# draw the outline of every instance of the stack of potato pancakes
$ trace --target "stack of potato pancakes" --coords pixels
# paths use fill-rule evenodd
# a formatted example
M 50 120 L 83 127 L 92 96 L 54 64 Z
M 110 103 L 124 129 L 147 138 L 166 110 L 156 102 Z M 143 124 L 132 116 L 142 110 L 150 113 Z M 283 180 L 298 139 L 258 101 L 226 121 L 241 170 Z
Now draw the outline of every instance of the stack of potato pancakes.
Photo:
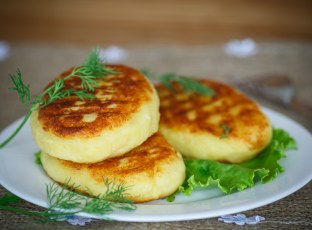
M 272 137 L 272 128 L 268 119 L 260 110 L 257 104 L 233 88 L 225 84 L 202 79 L 200 83 L 211 89 L 216 93 L 212 96 L 206 96 L 195 93 L 185 93 L 179 85 L 174 84 L 174 90 L 170 90 L 162 85 L 156 86 L 158 94 L 154 87 L 141 72 L 129 67 L 120 65 L 106 65 L 116 73 L 100 79 L 97 87 L 93 93 L 96 98 L 82 100 L 75 96 L 58 99 L 49 105 L 34 112 L 31 117 L 31 127 L 35 141 L 42 150 L 41 159 L 43 167 L 51 178 L 61 184 L 67 181 L 79 185 L 79 189 L 93 196 L 105 193 L 105 179 L 117 183 L 124 184 L 127 188 L 126 198 L 136 202 L 144 202 L 165 197 L 175 192 L 183 182 L 185 178 L 185 167 L 183 159 L 180 153 L 186 158 L 195 159 L 205 159 L 231 163 L 239 163 L 253 158 L 268 145 Z M 65 81 L 66 88 L 79 88 L 81 83 L 79 78 L 72 77 Z M 60 77 L 68 75 L 72 70 L 63 73 Z
M 98 85 L 93 93 L 96 98 L 83 100 L 75 96 L 59 99 L 45 107 L 33 112 L 30 122 L 34 139 L 41 150 L 41 159 L 43 167 L 48 175 L 58 183 L 65 183 L 70 179 L 70 184 L 79 185 L 79 190 L 94 196 L 105 193 L 105 181 L 109 180 L 117 184 L 123 184 L 127 188 L 125 197 L 135 202 L 144 202 L 165 197 L 175 192 L 182 183 L 185 177 L 185 166 L 181 156 L 164 138 L 158 131 L 159 121 L 159 99 L 154 87 L 143 74 L 132 68 L 119 65 L 106 65 L 118 74 L 107 75 L 99 80 Z M 65 88 L 79 88 L 81 83 L 79 78 L 72 77 L 65 80 Z M 60 77 L 68 75 L 72 70 L 63 73 Z

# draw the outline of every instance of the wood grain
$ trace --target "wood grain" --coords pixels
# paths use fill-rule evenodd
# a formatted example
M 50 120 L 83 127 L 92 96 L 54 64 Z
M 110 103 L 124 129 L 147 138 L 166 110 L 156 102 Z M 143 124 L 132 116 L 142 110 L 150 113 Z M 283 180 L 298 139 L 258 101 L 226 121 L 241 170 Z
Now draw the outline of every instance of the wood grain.
M 238 0 L 234 1 L 228 0 L 213 1 L 209 0 L 172 0 L 168 1 L 162 0 L 154 1 L 132 0 L 122 0 L 118 1 L 110 0 L 95 0 L 91 1 L 83 0 L 63 0 L 45 1 L 34 0 L 22 1 L 13 0 L 1 2 L 0 10 L 0 39 L 12 41 L 58 42 L 84 44 L 113 44 L 167 43 L 196 44 L 203 44 L 221 42 L 231 39 L 250 37 L 260 40 L 289 40 L 312 41 L 312 1 L 298 0 L 299 1 L 283 0 L 270 1 L 266 0 Z

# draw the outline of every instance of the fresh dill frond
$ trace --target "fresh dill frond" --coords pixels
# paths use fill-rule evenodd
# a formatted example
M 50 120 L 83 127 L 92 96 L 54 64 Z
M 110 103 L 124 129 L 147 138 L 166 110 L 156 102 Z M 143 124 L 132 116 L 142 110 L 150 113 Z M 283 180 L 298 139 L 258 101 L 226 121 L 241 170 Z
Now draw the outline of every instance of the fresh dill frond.
M 106 187 L 106 192 L 95 197 L 97 198 L 93 199 L 89 199 L 86 204 L 82 211 L 83 212 L 91 213 L 101 215 L 105 209 L 106 211 L 107 212 L 111 212 L 116 209 L 128 211 L 134 210 L 136 207 L 134 203 L 126 198 L 124 197 L 127 195 L 126 191 L 128 188 L 123 184 L 117 184 L 113 181 L 109 181 L 108 179 L 104 179 L 105 189 Z
M 174 92 L 174 88 L 173 83 L 176 82 L 180 85 L 183 91 L 187 94 L 196 93 L 206 96 L 211 97 L 215 95 L 215 91 L 212 89 L 202 84 L 197 80 L 193 79 L 189 77 L 177 75 L 172 73 L 168 73 L 159 76 L 160 83 L 162 84 L 170 90 Z
M 32 211 L 25 209 L 23 209 L 16 207 L 22 200 L 17 196 L 13 194 L 9 193 L 6 193 L 1 196 L 0 197 L 0 210 L 7 211 L 11 212 L 24 214 L 42 218 L 45 220 L 49 220 L 45 215 L 45 213 L 44 212 L 36 211 Z
M 118 72 L 111 70 L 113 69 L 106 68 L 103 66 L 102 61 L 99 54 L 99 48 L 94 48 L 87 57 L 84 62 L 83 65 L 85 67 L 85 71 L 89 71 L 93 73 L 96 77 L 101 76 L 108 74 L 118 74 Z
M 90 99 L 94 99 L 94 95 L 89 92 L 93 92 L 98 85 L 97 80 L 106 76 L 110 74 L 119 74 L 107 67 L 101 62 L 98 49 L 93 49 L 88 56 L 82 65 L 76 67 L 66 76 L 55 80 L 52 85 L 48 87 L 45 91 L 38 96 L 33 99 L 31 97 L 30 88 L 30 84 L 26 85 L 23 81 L 21 72 L 18 68 L 16 75 L 10 75 L 11 79 L 13 83 L 14 87 L 8 89 L 15 90 L 18 94 L 20 101 L 27 107 L 28 111 L 24 119 L 18 128 L 14 131 L 12 135 L 7 138 L 4 142 L 0 144 L 0 148 L 2 148 L 13 139 L 20 130 L 24 125 L 29 118 L 32 112 L 38 109 L 44 108 L 58 99 L 71 97 L 72 96 L 77 96 L 81 100 Z M 81 81 L 81 89 L 66 89 L 65 82 L 72 77 L 78 77 Z
M 14 87 L 15 88 L 8 88 L 15 91 L 17 91 L 20 100 L 27 108 L 31 102 L 30 89 L 30 85 L 25 85 L 22 79 L 22 75 L 20 70 L 18 68 L 17 73 L 17 75 L 14 75 L 10 74 L 10 77 L 13 83 Z
M 224 131 L 224 132 L 220 137 L 220 139 L 223 139 L 228 137 L 230 133 L 230 129 L 226 124 L 222 123 L 220 126 Z
M 214 90 L 202 84 L 198 81 L 194 79 L 186 77 L 179 77 L 178 76 L 177 81 L 181 86 L 184 92 L 185 92 L 188 94 L 195 92 L 201 95 L 202 95 L 210 97 L 214 96 L 215 92 Z
M 70 184 L 70 179 L 63 185 L 59 186 L 54 183 L 50 184 L 47 188 L 47 193 L 49 208 L 46 210 L 50 213 L 56 213 L 60 210 L 63 217 L 67 212 L 71 215 L 81 212 L 97 215 L 99 216 L 107 214 L 115 210 L 121 210 L 130 211 L 136 209 L 136 207 L 133 202 L 125 198 L 127 187 L 123 184 L 118 184 L 113 181 L 108 181 L 110 180 L 106 179 L 104 181 L 105 192 L 93 198 L 88 196 L 83 195 L 82 193 L 76 192 L 80 187 L 74 184 Z
M 167 74 L 163 74 L 159 76 L 159 82 L 165 86 L 165 87 L 171 91 L 174 91 L 172 92 L 176 93 L 173 85 L 173 82 L 176 81 L 177 77 L 177 75 L 172 73 L 165 73 Z
M 54 81 L 54 84 L 44 91 L 40 96 L 36 97 L 35 101 L 32 104 L 31 110 L 33 111 L 38 109 L 43 108 L 52 103 L 56 100 L 58 99 L 67 98 L 73 95 L 75 95 L 79 97 L 79 99 L 83 100 L 88 99 L 93 99 L 95 96 L 92 94 L 88 93 L 88 91 L 94 90 L 93 86 L 91 89 L 91 83 L 87 83 L 90 84 L 90 89 L 79 90 L 71 88 L 72 89 L 64 89 L 65 85 L 64 86 L 65 82 L 68 78 L 63 78 Z
M 69 212 L 73 213 L 71 212 L 77 212 L 76 209 L 79 209 L 81 205 L 81 201 L 84 199 L 83 196 L 81 196 L 72 191 L 79 188 L 79 186 L 72 185 L 68 184 L 71 182 L 70 181 L 69 179 L 64 185 L 60 186 L 54 183 L 47 185 L 46 189 L 48 205 L 49 206 L 47 210 L 49 212 L 56 212 L 59 210 L 70 210 L 68 209 L 74 210 Z
M 67 217 L 74 215 L 80 212 L 96 215 L 100 218 L 105 218 L 105 215 L 115 210 L 122 210 L 129 211 L 137 209 L 134 203 L 125 198 L 126 187 L 121 184 L 116 184 L 113 182 L 109 182 L 106 178 L 105 182 L 106 192 L 94 198 L 83 195 L 75 191 L 80 187 L 74 184 L 70 184 L 70 180 L 67 180 L 62 186 L 52 183 L 46 186 L 46 191 L 48 208 L 42 211 L 31 211 L 11 206 L 20 201 L 20 198 L 12 194 L 6 194 L 0 197 L 0 210 L 4 210 L 8 211 L 21 213 L 38 217 L 45 221 L 53 221 L 62 220 Z
M 145 69 L 144 69 L 140 71 L 146 76 L 152 80 L 157 81 L 175 94 L 176 92 L 174 85 L 174 83 L 178 83 L 186 94 L 197 93 L 205 96 L 212 97 L 215 95 L 215 91 L 211 88 L 204 85 L 197 80 L 190 77 L 182 76 L 172 73 L 168 73 L 162 74 L 157 77 L 156 77 L 149 71 Z

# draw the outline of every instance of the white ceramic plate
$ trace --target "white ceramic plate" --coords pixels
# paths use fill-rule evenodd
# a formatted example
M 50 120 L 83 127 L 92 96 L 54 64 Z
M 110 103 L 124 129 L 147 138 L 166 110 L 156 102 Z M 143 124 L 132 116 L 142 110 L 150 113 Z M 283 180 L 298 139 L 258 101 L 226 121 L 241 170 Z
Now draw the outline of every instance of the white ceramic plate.
M 276 179 L 269 183 L 265 184 L 258 184 L 254 187 L 243 191 L 228 195 L 222 194 L 217 188 L 213 188 L 194 192 L 191 196 L 178 195 L 174 203 L 169 203 L 165 200 L 159 200 L 142 204 L 138 204 L 136 210 L 131 212 L 121 211 L 116 211 L 106 217 L 121 221 L 152 222 L 189 220 L 215 217 L 223 215 L 241 212 L 263 206 L 283 198 L 299 189 L 309 182 L 312 178 L 312 169 L 311 165 L 312 159 L 310 152 L 312 148 L 312 137 L 310 133 L 299 124 L 279 113 L 264 108 L 263 110 L 269 117 L 275 127 L 282 128 L 290 133 L 296 140 L 299 147 L 297 151 L 287 151 L 287 158 L 282 159 L 281 163 L 285 170 L 285 172 L 279 175 Z M 51 179 L 47 177 L 41 167 L 34 163 L 34 153 L 39 149 L 32 140 L 31 131 L 27 124 L 16 137 L 4 148 L 0 150 L 0 182 L 6 189 L 27 201 L 43 207 L 47 207 L 45 189 L 47 184 L 52 183 Z M 21 119 L 12 124 L 1 133 L 0 138 L 0 143 L 12 133 L 21 121 Z M 98 218 L 97 216 L 81 213 L 82 216 Z

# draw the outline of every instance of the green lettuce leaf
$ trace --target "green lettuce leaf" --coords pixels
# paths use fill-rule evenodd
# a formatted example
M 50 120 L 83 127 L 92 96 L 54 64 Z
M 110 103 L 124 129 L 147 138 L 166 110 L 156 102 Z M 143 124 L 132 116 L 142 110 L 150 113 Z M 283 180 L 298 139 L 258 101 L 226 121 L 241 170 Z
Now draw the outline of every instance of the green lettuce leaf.
M 241 164 L 240 166 L 256 170 L 260 168 L 264 168 L 269 170 L 269 174 L 265 177 L 261 178 L 261 182 L 266 183 L 277 177 L 278 173 L 280 173 L 284 171 L 283 167 L 278 162 L 281 158 L 286 157 L 285 152 L 287 150 L 296 149 L 297 147 L 295 140 L 285 131 L 281 129 L 273 129 L 273 137 L 271 142 L 268 147 L 261 152 L 257 157 Z
M 178 192 L 181 192 L 186 195 L 190 195 L 194 189 L 212 186 L 218 186 L 222 192 L 228 194 L 237 191 L 241 191 L 249 187 L 253 187 L 258 181 L 266 183 L 276 178 L 278 174 L 284 171 L 283 167 L 278 162 L 281 158 L 285 157 L 285 151 L 288 150 L 297 148 L 295 140 L 285 131 L 281 129 L 274 129 L 272 139 L 269 145 L 256 157 L 246 162 L 239 164 L 227 164 L 209 160 L 185 160 L 186 170 L 186 178 L 184 182 L 180 187 Z M 167 201 L 173 201 L 176 193 L 168 197 Z

